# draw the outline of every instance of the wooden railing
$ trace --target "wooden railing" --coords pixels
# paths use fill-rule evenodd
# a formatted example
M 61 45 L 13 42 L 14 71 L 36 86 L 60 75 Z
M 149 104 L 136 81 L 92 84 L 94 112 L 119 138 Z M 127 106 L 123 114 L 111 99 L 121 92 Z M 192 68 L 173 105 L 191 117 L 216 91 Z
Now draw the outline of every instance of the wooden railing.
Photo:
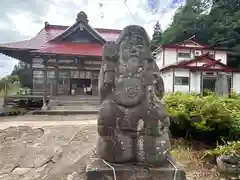
M 33 95 L 38 96 L 43 96 L 44 95 L 44 91 L 38 91 L 34 90 L 34 91 L 31 89 L 27 89 L 29 90 L 21 90 L 23 91 L 19 90 L 21 91 L 16 94 L 19 95 L 32 95 L 35 96 Z M 46 95 L 48 96 L 52 96 L 52 92 L 50 91 L 46 91 Z

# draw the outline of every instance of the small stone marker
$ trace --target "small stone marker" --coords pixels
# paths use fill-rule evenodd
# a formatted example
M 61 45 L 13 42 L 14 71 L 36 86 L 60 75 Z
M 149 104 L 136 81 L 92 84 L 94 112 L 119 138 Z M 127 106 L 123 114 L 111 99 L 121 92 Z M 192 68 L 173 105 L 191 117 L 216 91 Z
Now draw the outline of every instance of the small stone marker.
M 229 93 L 228 76 L 226 73 L 223 72 L 219 72 L 221 73 L 218 73 L 216 80 L 215 87 L 216 94 L 219 96 L 226 95 Z

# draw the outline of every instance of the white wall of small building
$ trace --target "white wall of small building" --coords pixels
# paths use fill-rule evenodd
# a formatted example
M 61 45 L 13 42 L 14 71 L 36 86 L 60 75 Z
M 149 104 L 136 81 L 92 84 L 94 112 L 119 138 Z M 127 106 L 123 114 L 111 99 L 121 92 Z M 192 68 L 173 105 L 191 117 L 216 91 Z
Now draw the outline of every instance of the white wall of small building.
M 157 66 L 160 68 L 162 68 L 163 62 L 163 50 L 160 50 L 155 56 Z
M 191 72 L 190 75 L 190 92 L 201 93 L 201 72 Z
M 170 69 L 170 70 L 162 72 L 161 75 L 163 79 L 164 83 L 165 92 L 173 92 L 173 82 L 174 84 L 173 79 L 173 69 Z
M 223 51 L 215 51 L 215 59 L 217 60 L 221 60 L 221 63 L 226 64 L 227 64 L 227 53 Z
M 157 52 L 155 56 L 157 65 L 158 65 L 159 69 L 161 69 L 164 67 L 175 64 L 180 63 L 178 62 L 194 59 L 194 49 L 182 49 L 166 48 L 162 48 Z M 200 55 L 208 53 L 213 55 L 215 60 L 222 60 L 220 61 L 224 64 L 227 64 L 227 53 L 223 51 L 205 50 L 195 50 L 197 51 L 201 54 L 198 55 Z M 178 57 L 178 54 L 179 52 L 184 53 L 190 53 L 192 57 L 188 58 L 182 58 Z
M 236 93 L 240 93 L 240 82 L 239 84 L 240 77 L 240 73 L 235 72 L 233 73 L 233 77 L 232 82 L 233 80 L 232 85 L 232 90 L 236 92 Z
M 163 67 L 174 64 L 176 64 L 177 54 L 177 53 L 176 49 L 164 49 L 164 55 L 163 59 L 164 57 L 164 62 Z
M 175 72 L 174 73 L 175 77 L 188 77 L 189 79 L 189 84 L 190 84 L 191 80 L 190 79 L 192 77 L 188 76 L 190 75 L 189 70 L 185 69 L 175 69 Z M 174 92 L 178 91 L 182 92 L 189 93 L 190 87 L 189 89 L 189 85 L 176 85 L 174 83 Z
M 176 92 L 178 91 L 188 93 L 190 92 L 201 93 L 201 86 L 200 88 L 201 82 L 201 73 L 199 72 L 189 72 L 189 70 L 187 69 L 169 69 L 169 70 L 161 72 L 162 77 L 164 82 L 165 90 L 165 92 Z M 175 85 L 174 80 L 174 76 L 183 77 L 188 77 L 189 79 L 189 85 Z

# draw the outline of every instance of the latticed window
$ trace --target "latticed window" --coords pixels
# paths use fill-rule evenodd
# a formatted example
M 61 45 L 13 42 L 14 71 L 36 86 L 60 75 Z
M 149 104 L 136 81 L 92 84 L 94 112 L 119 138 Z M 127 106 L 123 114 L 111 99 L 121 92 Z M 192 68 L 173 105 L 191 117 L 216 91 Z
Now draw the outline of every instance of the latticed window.
M 99 73 L 99 72 L 94 71 L 93 74 L 93 79 L 98 79 Z
M 178 57 L 181 58 L 191 58 L 191 54 L 189 53 L 182 52 L 178 52 Z
M 33 78 L 43 78 L 44 76 L 44 72 L 41 70 L 34 70 L 33 73 Z
M 175 85 L 189 85 L 189 77 L 183 77 L 175 76 Z
M 90 71 L 86 71 L 86 79 L 91 79 L 92 73 Z
M 69 72 L 67 71 L 59 71 L 59 78 L 69 78 Z
M 59 77 L 58 84 L 68 84 L 69 82 L 69 72 L 67 71 L 60 71 L 59 73 Z
M 38 78 L 40 77 L 34 77 L 33 79 L 33 83 L 36 84 L 43 84 L 44 82 L 44 78 L 40 78 L 42 77 Z
M 43 59 L 39 58 L 34 58 L 32 61 L 32 63 L 38 65 L 42 65 L 43 63 Z
M 47 71 L 47 77 L 50 78 L 55 78 L 55 71 Z

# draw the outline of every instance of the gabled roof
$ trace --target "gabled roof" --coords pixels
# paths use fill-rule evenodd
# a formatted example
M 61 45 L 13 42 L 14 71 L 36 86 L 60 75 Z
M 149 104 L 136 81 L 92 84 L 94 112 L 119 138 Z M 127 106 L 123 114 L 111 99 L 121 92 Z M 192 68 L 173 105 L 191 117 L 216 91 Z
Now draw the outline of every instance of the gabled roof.
M 4 52 L 4 50 L 19 51 L 47 52 L 49 49 L 51 53 L 56 51 L 60 53 L 61 50 L 62 54 L 66 53 L 71 54 L 72 52 L 78 53 L 76 55 L 81 55 L 80 52 L 86 52 L 86 49 L 89 48 L 88 54 L 92 56 L 93 49 L 95 49 L 93 54 L 98 54 L 101 50 L 101 44 L 103 44 L 107 41 L 112 41 L 117 39 L 121 32 L 121 30 L 111 29 L 96 28 L 92 28 L 88 23 L 80 19 L 75 23 L 71 26 L 51 25 L 46 22 L 44 28 L 34 37 L 29 40 L 22 41 L 10 43 L 0 44 L 0 52 Z M 74 43 L 70 43 L 55 41 L 65 37 L 75 29 L 73 28 L 77 28 L 79 23 L 83 24 L 86 29 L 98 40 L 100 45 L 94 44 L 86 44 Z M 78 49 L 79 53 L 77 52 L 76 48 L 82 48 L 82 50 Z M 81 11 L 78 15 L 82 13 Z M 56 48 L 54 51 L 54 46 Z M 72 49 L 72 51 L 69 50 Z
M 184 69 L 188 69 L 192 71 L 225 71 L 230 72 L 235 71 L 239 71 L 239 69 L 233 69 L 225 64 L 224 64 L 220 62 L 222 60 L 216 60 L 209 56 L 209 53 L 207 53 L 190 60 L 186 61 L 182 61 L 177 64 L 170 65 L 163 68 L 159 71 L 163 71 L 174 68 Z
M 157 53 L 160 50 L 164 48 L 177 49 L 187 49 L 204 50 L 213 50 L 224 51 L 229 50 L 225 48 L 213 47 L 212 47 L 208 45 L 200 43 L 195 37 L 194 38 L 190 38 L 179 43 L 169 44 L 162 45 L 153 52 Z
M 183 42 L 177 43 L 174 45 L 181 47 L 189 47 L 204 48 L 208 48 L 208 45 L 205 45 L 201 43 L 195 38 L 194 39 L 192 38 L 190 39 L 184 40 Z
M 100 36 L 102 35 L 88 24 L 88 20 L 87 22 L 83 20 L 79 20 L 77 21 L 76 21 L 73 25 L 69 27 L 63 32 L 55 37 L 48 42 L 60 42 L 64 39 L 66 38 L 74 32 L 80 29 L 86 29 L 89 34 L 97 40 L 100 44 L 103 44 L 107 41 L 102 37 Z

